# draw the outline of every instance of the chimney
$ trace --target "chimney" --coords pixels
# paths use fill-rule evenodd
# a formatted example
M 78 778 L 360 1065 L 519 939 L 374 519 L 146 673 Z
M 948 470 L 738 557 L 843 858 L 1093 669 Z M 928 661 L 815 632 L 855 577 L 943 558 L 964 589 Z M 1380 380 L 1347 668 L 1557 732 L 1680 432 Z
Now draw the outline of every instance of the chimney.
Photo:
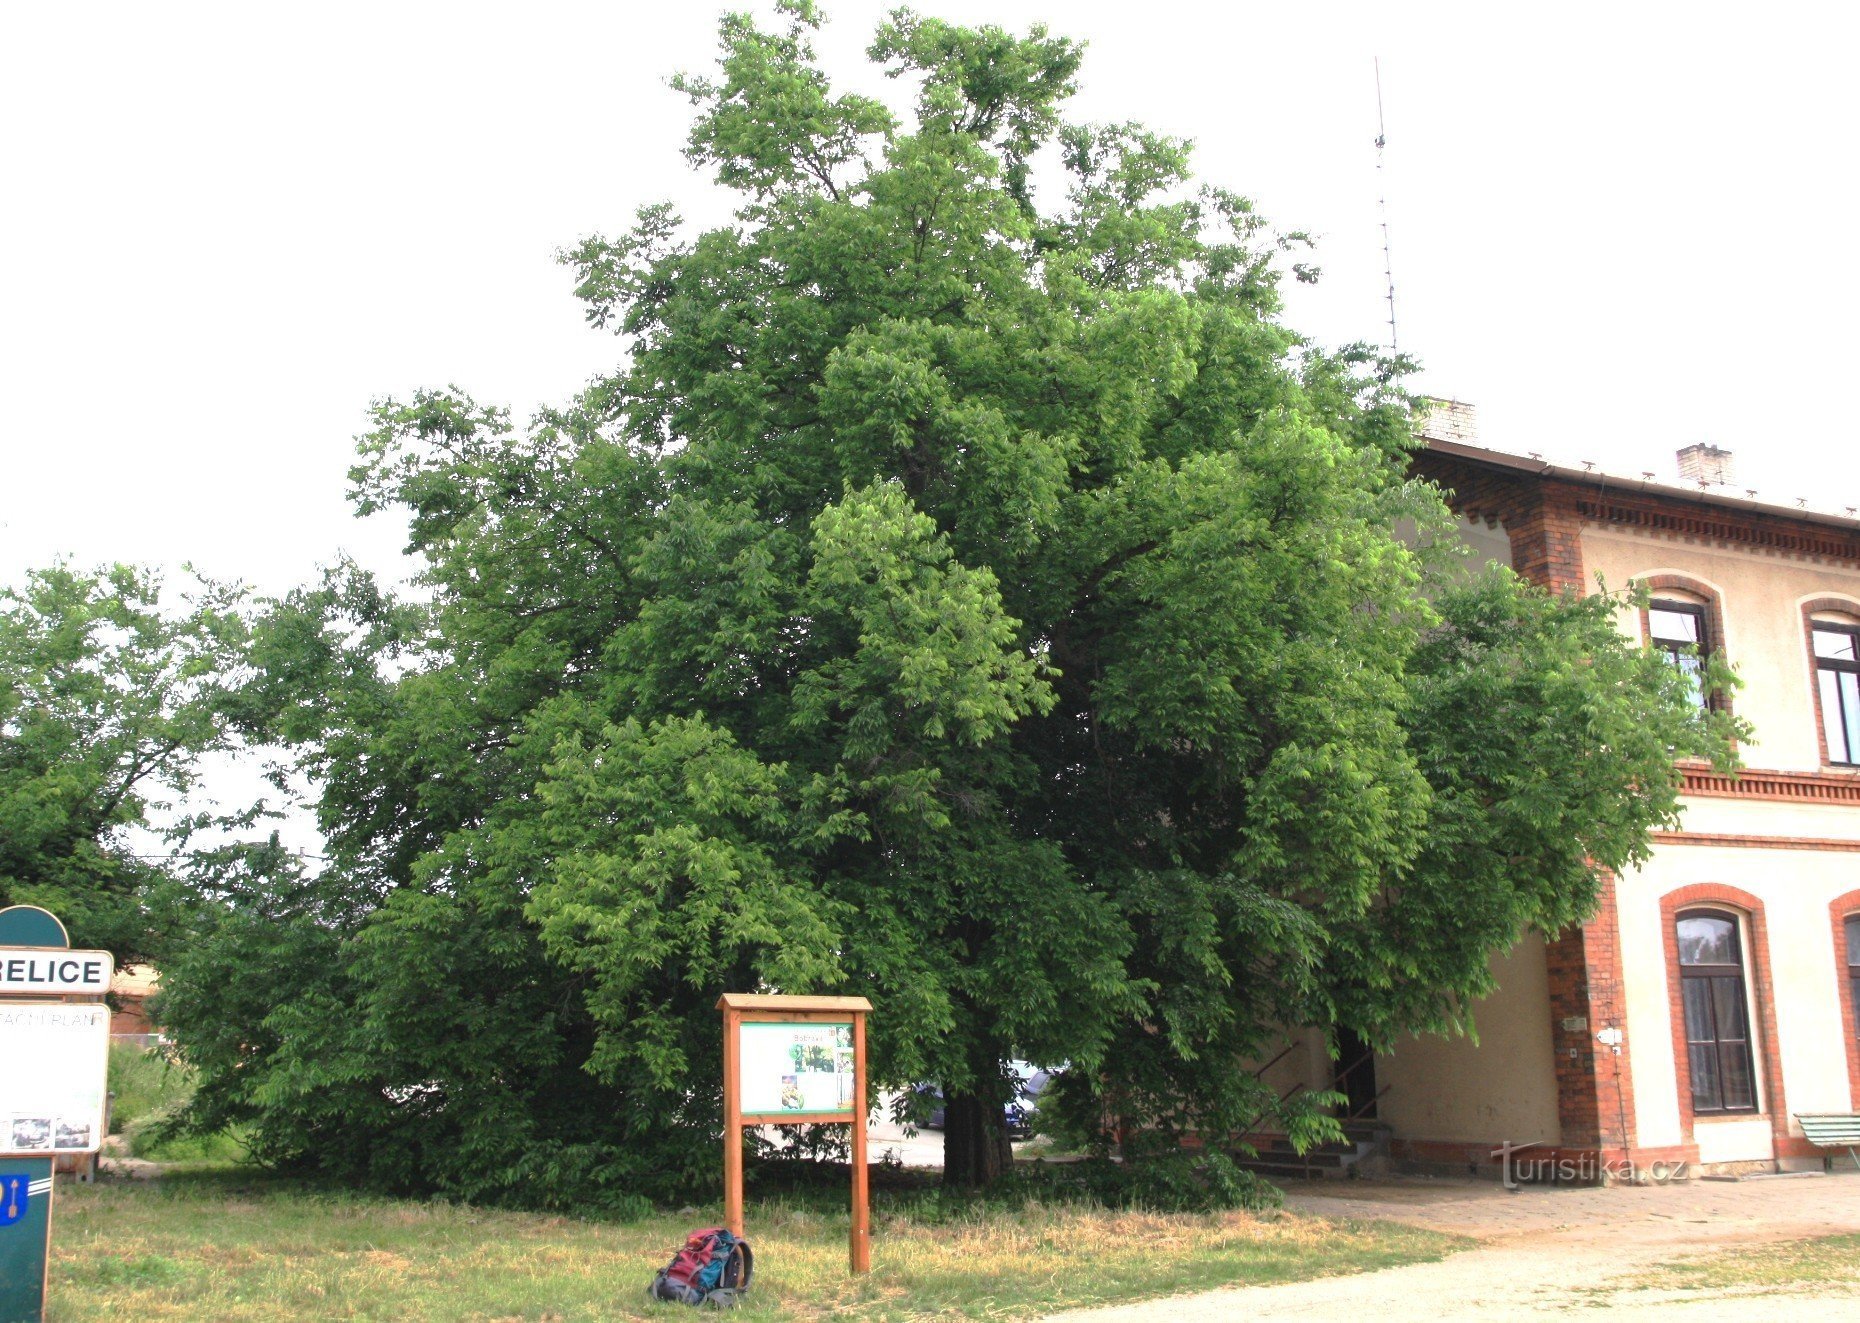
M 1469 403 L 1424 397 L 1420 404 L 1417 426 L 1418 435 L 1424 439 L 1476 444 L 1478 440 L 1477 406 Z
M 1703 485 L 1728 485 L 1734 481 L 1731 451 L 1708 443 L 1697 443 L 1677 451 L 1679 474 L 1683 480 Z

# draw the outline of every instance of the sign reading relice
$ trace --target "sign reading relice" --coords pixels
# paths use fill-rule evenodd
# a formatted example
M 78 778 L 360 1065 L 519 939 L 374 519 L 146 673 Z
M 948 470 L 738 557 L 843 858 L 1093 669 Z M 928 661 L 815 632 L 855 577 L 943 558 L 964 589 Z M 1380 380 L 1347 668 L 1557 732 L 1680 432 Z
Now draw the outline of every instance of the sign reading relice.
M 101 996 L 108 992 L 114 971 L 113 957 L 110 952 L 45 948 L 0 947 L 0 997 L 27 994 L 84 995 Z
M 94 1152 L 103 1139 L 110 1015 L 107 1006 L 93 1003 L 0 1002 L 0 1153 L 24 1155 Z

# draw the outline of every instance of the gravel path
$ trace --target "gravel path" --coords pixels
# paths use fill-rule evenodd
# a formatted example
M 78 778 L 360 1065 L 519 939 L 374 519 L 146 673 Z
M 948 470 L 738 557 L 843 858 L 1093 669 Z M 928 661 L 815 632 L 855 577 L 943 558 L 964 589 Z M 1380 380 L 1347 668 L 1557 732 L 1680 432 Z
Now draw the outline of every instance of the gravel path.
M 1785 1323 L 1797 1320 L 1860 1319 L 1860 1295 L 1816 1298 L 1802 1294 L 1701 1298 L 1682 1293 L 1623 1289 L 1621 1282 L 1656 1265 L 1725 1248 L 1860 1231 L 1860 1172 L 1727 1183 L 1700 1181 L 1658 1188 L 1504 1190 L 1493 1183 L 1404 1180 L 1371 1183 L 1319 1182 L 1287 1191 L 1287 1209 L 1325 1217 L 1388 1220 L 1476 1237 L 1481 1245 L 1438 1262 L 1299 1283 L 1239 1288 L 1051 1316 L 1072 1323 L 1162 1323 L 1163 1319 L 1346 1320 L 1354 1323 L 1447 1323 L 1564 1314 L 1585 1317 L 1600 1309 L 1611 1319 L 1718 1319 L 1729 1315 Z

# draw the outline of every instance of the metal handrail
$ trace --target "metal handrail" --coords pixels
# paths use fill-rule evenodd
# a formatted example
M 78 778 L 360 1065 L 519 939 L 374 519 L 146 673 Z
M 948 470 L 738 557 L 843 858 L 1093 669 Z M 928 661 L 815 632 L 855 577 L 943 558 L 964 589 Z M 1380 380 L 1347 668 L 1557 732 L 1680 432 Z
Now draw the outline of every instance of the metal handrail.
M 1267 1118 L 1279 1112 L 1291 1098 L 1309 1090 L 1303 1083 L 1294 1085 L 1278 1098 L 1274 1104 L 1258 1114 L 1235 1134 L 1231 1142 L 1236 1145 L 1244 1143 Z M 1374 1048 L 1368 1048 L 1348 1065 L 1337 1071 L 1330 1079 L 1326 1087 L 1328 1091 L 1334 1091 L 1350 1073 L 1374 1056 Z M 1374 1097 L 1343 1117 L 1340 1122 L 1347 1123 L 1358 1120 L 1361 1114 L 1376 1106 L 1392 1087 L 1391 1082 L 1377 1092 Z M 1251 1073 L 1258 1079 L 1275 1064 L 1293 1050 L 1294 1044 L 1288 1046 L 1264 1066 Z M 1307 1173 L 1309 1172 L 1309 1155 L 1303 1155 Z
M 1381 1100 L 1393 1087 L 1392 1083 L 1385 1085 L 1367 1102 L 1343 1118 L 1346 1123 L 1359 1119 L 1361 1114 L 1376 1106 Z

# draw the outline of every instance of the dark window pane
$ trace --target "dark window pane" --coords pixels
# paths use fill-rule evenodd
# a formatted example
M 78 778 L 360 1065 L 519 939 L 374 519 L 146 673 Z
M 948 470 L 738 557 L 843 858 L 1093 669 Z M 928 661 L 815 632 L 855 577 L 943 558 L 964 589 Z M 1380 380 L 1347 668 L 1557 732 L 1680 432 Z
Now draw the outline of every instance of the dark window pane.
M 1721 976 L 1709 980 L 1712 987 L 1715 1027 L 1720 1041 L 1748 1039 L 1741 977 Z
M 1702 641 L 1701 616 L 1693 612 L 1675 608 L 1669 605 L 1656 603 L 1650 608 L 1649 615 L 1650 632 L 1653 638 L 1661 642 L 1687 644 L 1698 646 Z
M 1695 912 L 1676 918 L 1675 931 L 1681 967 L 1680 988 L 1687 1046 L 1689 1084 L 1696 1112 L 1754 1111 L 1756 1107 L 1753 1061 L 1749 1040 L 1749 1017 L 1736 919 L 1727 915 Z
M 1722 1105 L 1725 1110 L 1755 1110 L 1756 1101 L 1748 1043 L 1723 1043 L 1720 1048 Z
M 1845 673 L 1838 676 L 1838 685 L 1841 701 L 1847 762 L 1860 762 L 1860 674 Z
M 1824 669 L 1818 675 L 1821 706 L 1829 758 L 1834 762 L 1851 763 L 1860 760 L 1855 757 L 1856 751 L 1847 739 L 1845 722 L 1843 718 L 1839 680 L 1848 678 L 1840 673 Z
M 1740 964 L 1735 923 L 1729 919 L 1706 915 L 1690 915 L 1679 918 L 1676 925 L 1679 960 L 1682 965 L 1735 965 Z
M 1860 914 L 1847 917 L 1844 924 L 1847 961 L 1850 966 L 1860 967 Z
M 1816 627 L 1813 631 L 1814 652 L 1817 657 L 1860 662 L 1860 636 L 1846 631 Z
M 1711 1016 L 1711 1005 L 1709 979 L 1682 978 L 1682 990 L 1686 1036 L 1690 1044 L 1708 1044 L 1716 1041 Z
M 1703 1045 L 1689 1051 L 1689 1081 L 1694 1112 L 1722 1111 L 1722 1094 L 1719 1081 L 1716 1049 L 1710 1045 Z

